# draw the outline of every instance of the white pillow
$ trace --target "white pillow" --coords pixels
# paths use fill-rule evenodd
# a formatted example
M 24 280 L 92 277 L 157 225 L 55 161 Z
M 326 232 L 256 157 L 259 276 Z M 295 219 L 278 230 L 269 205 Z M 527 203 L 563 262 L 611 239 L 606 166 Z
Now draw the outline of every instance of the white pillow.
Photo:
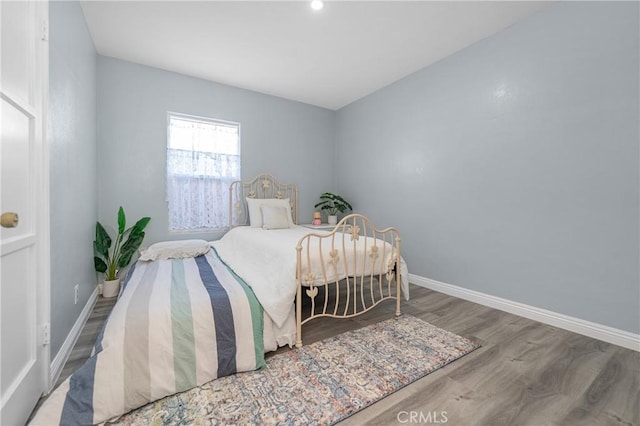
M 267 230 L 272 229 L 281 229 L 290 228 L 289 220 L 287 216 L 288 212 L 286 208 L 281 206 L 261 205 L 262 219 L 262 228 Z
M 279 207 L 283 207 L 287 209 L 287 214 L 290 227 L 294 226 L 291 213 L 290 198 L 280 199 L 262 199 L 246 198 L 248 208 L 250 227 L 263 227 L 262 218 L 261 206 L 266 205 Z
M 142 250 L 139 260 L 147 261 L 169 259 L 174 259 L 196 257 L 203 254 L 206 254 L 211 248 L 210 243 L 204 240 L 180 240 L 178 241 L 170 241 L 155 243 L 146 249 Z

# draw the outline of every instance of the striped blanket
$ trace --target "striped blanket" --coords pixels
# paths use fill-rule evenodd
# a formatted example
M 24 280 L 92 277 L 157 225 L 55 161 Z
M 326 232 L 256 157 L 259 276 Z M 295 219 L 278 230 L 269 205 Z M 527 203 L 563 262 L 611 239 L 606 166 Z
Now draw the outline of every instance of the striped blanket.
M 97 339 L 92 355 L 82 367 L 56 389 L 39 410 L 31 424 L 45 424 L 84 425 L 102 422 L 163 397 L 198 386 L 216 378 L 242 371 L 250 371 L 264 366 L 263 334 L 263 311 L 251 289 L 220 260 L 213 249 L 205 255 L 194 258 L 162 260 L 136 263 L 127 276 L 120 297 Z

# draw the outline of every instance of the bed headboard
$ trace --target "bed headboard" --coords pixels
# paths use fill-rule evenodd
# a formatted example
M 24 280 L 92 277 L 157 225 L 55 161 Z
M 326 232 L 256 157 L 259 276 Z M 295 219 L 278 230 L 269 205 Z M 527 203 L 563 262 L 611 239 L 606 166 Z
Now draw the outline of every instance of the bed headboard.
M 229 188 L 230 228 L 249 224 L 248 212 L 246 198 L 264 199 L 273 198 L 284 199 L 289 197 L 292 211 L 292 218 L 294 223 L 298 224 L 298 190 L 295 184 L 281 184 L 276 177 L 267 173 L 263 173 L 258 175 L 250 181 L 236 181 L 231 184 Z

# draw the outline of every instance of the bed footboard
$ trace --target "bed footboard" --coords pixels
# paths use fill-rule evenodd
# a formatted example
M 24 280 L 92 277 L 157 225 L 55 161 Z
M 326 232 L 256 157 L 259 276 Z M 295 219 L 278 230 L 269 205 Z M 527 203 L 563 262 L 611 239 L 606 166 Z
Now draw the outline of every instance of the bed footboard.
M 376 229 L 367 217 L 357 214 L 352 214 L 342 219 L 330 233 L 311 232 L 299 240 L 297 247 L 296 282 L 297 286 L 296 303 L 296 324 L 297 328 L 296 347 L 302 346 L 302 325 L 316 317 L 348 318 L 363 314 L 387 299 L 396 299 L 395 315 L 400 316 L 400 295 L 401 269 L 400 238 L 396 228 Z

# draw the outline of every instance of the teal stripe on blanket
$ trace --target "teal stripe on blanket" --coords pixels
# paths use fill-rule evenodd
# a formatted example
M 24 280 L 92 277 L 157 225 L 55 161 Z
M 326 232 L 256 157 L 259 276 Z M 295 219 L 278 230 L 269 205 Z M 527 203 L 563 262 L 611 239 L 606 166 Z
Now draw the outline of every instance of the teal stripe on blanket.
M 215 248 L 211 246 L 211 249 L 219 261 L 222 263 L 243 289 L 247 297 L 249 303 L 252 319 L 256 365 L 256 369 L 262 368 L 266 365 L 264 357 L 264 340 L 263 336 L 264 328 L 264 312 L 262 307 L 252 290 L 241 277 L 238 276 L 219 256 Z
M 195 339 L 191 306 L 191 302 L 185 279 L 184 263 L 182 259 L 172 259 L 172 273 L 170 297 L 171 297 L 171 316 L 173 343 L 174 364 L 176 383 L 175 381 L 176 391 L 180 391 L 192 388 L 197 385 L 196 376 L 196 354 Z

